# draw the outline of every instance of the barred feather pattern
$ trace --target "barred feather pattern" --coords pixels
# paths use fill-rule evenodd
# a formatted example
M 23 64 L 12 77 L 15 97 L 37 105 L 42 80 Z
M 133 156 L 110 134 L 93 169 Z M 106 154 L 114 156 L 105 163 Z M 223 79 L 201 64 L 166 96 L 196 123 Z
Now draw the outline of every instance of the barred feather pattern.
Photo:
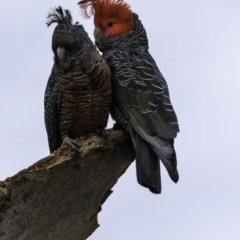
M 72 138 L 84 136 L 90 133 L 103 131 L 106 127 L 112 98 L 111 77 L 111 72 L 109 67 L 98 52 L 82 26 L 77 24 L 72 25 L 72 18 L 65 19 L 63 22 L 59 22 L 53 33 L 52 42 L 52 48 L 54 55 L 54 65 L 46 87 L 45 96 L 45 123 L 48 137 L 50 152 L 52 152 L 61 146 L 61 144 L 65 137 L 70 137 Z M 62 52 L 60 58 L 58 54 L 59 48 Z
M 77 137 L 86 135 L 95 131 L 96 130 L 101 130 L 105 129 L 107 123 L 111 100 L 111 88 L 110 81 L 105 81 L 110 79 L 111 74 L 109 68 L 103 60 L 100 55 L 95 52 L 95 54 L 91 54 L 92 58 L 89 62 L 88 65 L 83 68 L 78 65 L 65 74 L 60 75 L 58 80 L 61 93 L 61 97 L 59 117 L 61 141 L 67 136 L 74 138 Z

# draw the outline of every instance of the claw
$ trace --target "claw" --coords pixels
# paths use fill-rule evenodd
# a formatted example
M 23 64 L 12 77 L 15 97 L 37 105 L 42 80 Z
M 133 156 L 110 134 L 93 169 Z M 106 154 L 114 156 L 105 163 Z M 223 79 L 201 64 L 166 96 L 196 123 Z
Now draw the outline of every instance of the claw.
M 64 145 L 66 145 L 70 147 L 74 150 L 79 151 L 80 146 L 78 145 L 77 141 L 72 139 L 68 137 L 65 137 L 62 143 L 62 147 Z

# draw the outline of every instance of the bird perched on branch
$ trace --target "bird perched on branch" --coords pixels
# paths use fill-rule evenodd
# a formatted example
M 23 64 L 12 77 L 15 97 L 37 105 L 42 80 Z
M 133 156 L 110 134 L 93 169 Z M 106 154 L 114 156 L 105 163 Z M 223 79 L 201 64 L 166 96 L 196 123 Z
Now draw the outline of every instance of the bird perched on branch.
M 159 158 L 166 168 L 171 179 L 176 183 L 179 179 L 176 155 L 174 148 L 174 139 L 179 131 L 178 123 L 176 115 L 170 101 L 168 86 L 157 65 L 148 50 L 148 40 L 146 32 L 137 14 L 133 13 L 129 5 L 122 0 L 83 0 L 78 3 L 86 17 L 94 16 L 94 22 L 95 28 L 94 32 L 95 42 L 101 52 L 103 52 L 103 57 L 111 69 L 112 73 L 113 101 L 111 114 L 116 123 L 123 126 L 128 129 L 132 138 L 136 151 L 136 163 L 137 177 L 139 184 L 147 188 L 154 193 L 161 193 L 160 165 Z
M 50 152 L 52 152 L 61 146 L 61 144 L 66 144 L 77 150 L 79 147 L 74 138 L 86 135 L 90 133 L 96 133 L 104 136 L 104 130 L 107 124 L 108 117 L 112 98 L 111 77 L 111 72 L 108 66 L 97 51 L 95 46 L 89 38 L 82 25 L 72 23 L 72 17 L 69 10 L 64 11 L 61 7 L 57 7 L 49 12 L 48 16 L 47 27 L 54 23 L 58 23 L 53 33 L 52 40 L 52 50 L 54 54 L 54 64 L 46 87 L 44 103 L 45 109 L 45 122 L 48 138 Z

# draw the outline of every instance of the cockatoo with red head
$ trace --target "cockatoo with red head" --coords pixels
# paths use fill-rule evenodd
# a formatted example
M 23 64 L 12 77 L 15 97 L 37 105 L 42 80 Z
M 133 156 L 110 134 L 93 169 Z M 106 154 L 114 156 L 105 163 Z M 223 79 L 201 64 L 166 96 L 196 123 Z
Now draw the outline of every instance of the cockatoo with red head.
M 167 170 L 170 177 L 175 183 L 178 182 L 179 176 L 177 168 L 177 160 L 174 148 L 174 139 L 179 131 L 178 121 L 169 96 L 169 90 L 167 84 L 156 63 L 149 52 L 148 39 L 145 29 L 137 14 L 132 11 L 129 5 L 122 0 L 83 0 L 78 3 L 86 17 L 94 16 L 94 23 L 95 27 L 94 34 L 96 45 L 103 54 L 104 59 L 110 67 L 112 74 L 113 100 L 111 114 L 116 123 L 121 126 L 127 126 L 136 150 L 136 163 L 137 177 L 139 184 L 147 188 L 154 193 L 161 193 L 160 159 Z

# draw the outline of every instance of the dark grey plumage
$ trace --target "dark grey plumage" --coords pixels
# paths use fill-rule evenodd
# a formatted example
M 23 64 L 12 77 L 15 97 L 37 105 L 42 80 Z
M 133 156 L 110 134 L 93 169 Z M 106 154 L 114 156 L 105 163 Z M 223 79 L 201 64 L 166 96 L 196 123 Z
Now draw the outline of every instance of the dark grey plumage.
M 82 136 L 95 132 L 102 135 L 107 123 L 110 107 L 112 94 L 111 83 L 111 73 L 108 66 L 97 51 L 95 46 L 89 38 L 82 25 L 72 24 L 72 17 L 69 10 L 63 11 L 61 6 L 52 10 L 48 15 L 48 20 L 46 24 L 50 26 L 53 22 L 58 24 L 55 29 L 52 38 L 52 48 L 54 55 L 54 64 L 46 87 L 44 103 L 45 109 L 45 123 L 47 131 L 50 153 L 60 147 L 65 138 L 74 138 Z
M 166 168 L 171 178 L 174 182 L 178 181 L 179 177 L 177 169 L 177 163 L 176 154 L 174 148 L 174 139 L 179 131 L 177 118 L 170 101 L 169 93 L 167 84 L 164 78 L 160 72 L 154 60 L 148 51 L 148 39 L 144 28 L 137 15 L 133 13 L 133 23 L 134 27 L 132 31 L 125 35 L 119 35 L 111 37 L 105 37 L 103 33 L 97 29 L 96 39 L 96 44 L 103 53 L 103 57 L 111 68 L 112 74 L 113 98 L 115 109 L 112 110 L 112 115 L 118 124 L 122 124 L 123 120 L 118 118 L 118 111 L 122 112 L 126 120 L 130 125 L 131 131 L 130 131 L 136 150 L 136 156 L 137 178 L 139 183 L 144 186 L 149 188 L 153 193 L 161 193 L 160 167 L 159 158 Z

